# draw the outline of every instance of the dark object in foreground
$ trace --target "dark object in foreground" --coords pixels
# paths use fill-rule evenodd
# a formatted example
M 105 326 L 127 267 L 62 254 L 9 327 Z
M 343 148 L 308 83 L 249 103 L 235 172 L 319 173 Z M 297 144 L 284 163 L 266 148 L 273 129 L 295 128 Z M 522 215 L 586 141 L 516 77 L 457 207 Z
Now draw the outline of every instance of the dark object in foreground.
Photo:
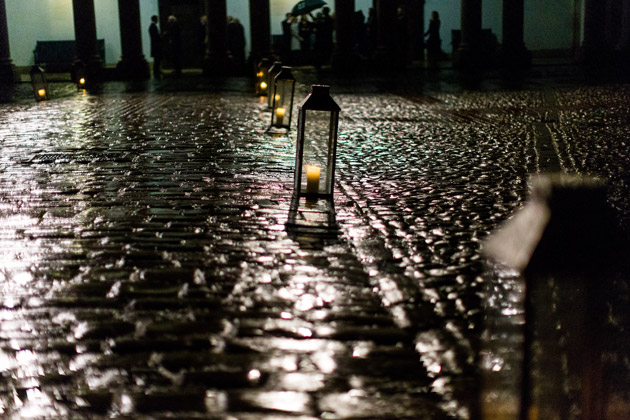
M 569 413 L 578 410 L 582 420 L 598 420 L 606 418 L 607 386 L 604 379 L 603 354 L 609 332 L 606 327 L 609 303 L 615 280 L 628 273 L 622 255 L 626 245 L 606 201 L 607 190 L 603 182 L 597 179 L 557 174 L 537 178 L 533 185 L 530 202 L 485 243 L 485 251 L 491 258 L 523 273 L 525 278 L 525 318 L 520 419 L 543 418 L 569 418 Z

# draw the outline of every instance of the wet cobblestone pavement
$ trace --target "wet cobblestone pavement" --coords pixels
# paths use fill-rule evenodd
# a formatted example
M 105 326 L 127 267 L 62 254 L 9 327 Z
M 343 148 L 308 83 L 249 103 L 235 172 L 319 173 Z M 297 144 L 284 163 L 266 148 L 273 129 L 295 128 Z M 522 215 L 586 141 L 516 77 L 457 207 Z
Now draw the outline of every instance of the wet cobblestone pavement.
M 499 374 L 501 399 L 515 398 L 522 317 L 522 281 L 512 272 L 492 281 L 487 278 L 480 242 L 526 200 L 530 175 L 550 171 L 598 175 L 610 183 L 610 200 L 624 229 L 629 225 L 630 86 L 621 84 L 587 86 L 534 82 L 519 90 L 488 88 L 469 92 L 435 80 L 405 86 L 381 81 L 336 81 L 331 92 L 342 108 L 334 212 L 337 229 L 289 229 L 287 225 L 292 189 L 295 132 L 286 136 L 267 133 L 269 114 L 250 93 L 249 81 L 236 79 L 216 89 L 184 80 L 140 90 L 112 83 L 99 94 L 66 93 L 42 104 L 24 100 L 0 105 L 0 333 L 0 414 L 8 418 L 36 418 L 345 419 L 478 419 L 482 370 Z M 617 359 L 617 406 L 630 404 L 627 355 Z M 486 314 L 494 316 L 493 352 L 481 351 Z M 310 74 L 304 73 L 296 96 L 305 97 Z M 617 282 L 622 302 L 629 297 L 624 279 Z M 620 313 L 615 321 L 621 330 L 630 319 Z

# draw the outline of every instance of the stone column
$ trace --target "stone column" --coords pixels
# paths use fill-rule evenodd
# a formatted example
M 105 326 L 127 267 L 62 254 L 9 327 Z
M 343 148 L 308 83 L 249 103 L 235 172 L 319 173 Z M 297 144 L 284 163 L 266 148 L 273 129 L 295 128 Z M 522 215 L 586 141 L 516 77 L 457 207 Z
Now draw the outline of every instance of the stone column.
M 374 0 L 374 6 L 376 11 L 377 27 L 377 38 L 376 61 L 378 65 L 389 67 L 393 66 L 397 68 L 400 64 L 400 57 L 397 57 L 396 50 L 397 50 L 396 41 L 397 28 L 396 27 L 396 2 L 389 0 Z
M 481 0 L 461 0 L 461 39 L 459 47 L 454 56 L 454 62 L 455 66 L 464 71 L 471 71 L 478 70 L 481 66 L 483 62 L 481 55 L 480 43 L 481 35 L 482 7 Z
M 227 73 L 228 67 L 227 44 L 227 15 L 226 0 L 205 0 L 208 19 L 208 50 L 203 72 L 207 75 L 217 75 Z
M 9 39 L 5 1 L 6 0 L 0 0 L 0 83 L 14 83 L 14 67 L 10 55 Z
M 502 63 L 505 67 L 524 67 L 529 65 L 531 61 L 530 55 L 525 47 L 524 40 L 524 0 L 503 0 L 502 29 L 503 42 L 500 54 Z
M 585 62 L 596 67 L 605 57 L 606 46 L 605 43 L 605 26 L 606 18 L 605 13 L 606 9 L 604 4 L 606 0 L 585 0 L 584 33 L 583 50 Z
M 358 57 L 355 50 L 354 23 L 355 0 L 336 0 L 335 5 L 335 19 L 336 43 L 334 48 L 333 59 L 332 63 L 334 68 L 339 71 L 349 70 L 355 67 L 358 63 Z
M 622 0 L 621 29 L 621 35 L 619 40 L 616 46 L 617 50 L 626 52 L 630 50 L 630 0 Z
M 102 59 L 98 53 L 95 15 L 94 0 L 72 0 L 74 21 L 77 59 L 82 61 L 85 65 L 88 78 L 90 82 L 98 81 L 101 77 L 101 70 L 103 66 Z
M 118 0 L 122 56 L 117 66 L 119 76 L 125 79 L 149 79 L 149 69 L 148 64 L 143 54 L 142 47 L 141 22 L 139 0 Z
M 270 54 L 271 44 L 270 8 L 269 0 L 249 0 L 250 22 L 251 47 L 250 60 L 255 65 L 261 58 Z
M 424 16 L 425 0 L 405 0 L 404 4 L 407 17 L 408 49 L 408 60 L 410 61 L 423 58 L 424 46 Z

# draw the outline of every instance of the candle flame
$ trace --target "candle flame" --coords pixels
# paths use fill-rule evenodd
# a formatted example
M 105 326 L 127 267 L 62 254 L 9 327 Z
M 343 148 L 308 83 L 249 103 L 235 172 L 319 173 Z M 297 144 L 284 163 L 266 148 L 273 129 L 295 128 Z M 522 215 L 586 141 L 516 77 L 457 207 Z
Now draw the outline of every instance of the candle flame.
M 44 89 L 40 89 L 38 90 L 38 94 L 40 97 L 44 97 L 46 94 L 46 90 Z

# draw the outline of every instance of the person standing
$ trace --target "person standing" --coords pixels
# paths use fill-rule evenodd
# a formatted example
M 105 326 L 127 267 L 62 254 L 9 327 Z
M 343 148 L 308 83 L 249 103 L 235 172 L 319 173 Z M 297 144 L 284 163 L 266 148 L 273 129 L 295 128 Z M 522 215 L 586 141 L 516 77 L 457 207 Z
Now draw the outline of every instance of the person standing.
M 334 21 L 330 13 L 330 7 L 323 7 L 323 13 L 318 21 L 316 37 L 316 41 L 318 45 L 320 54 L 320 58 L 323 63 L 327 63 L 332 53 L 333 45 L 333 41 Z
M 300 18 L 298 28 L 299 28 L 299 32 L 302 54 L 307 55 L 311 48 L 312 23 L 308 20 L 307 15 L 302 15 Z
M 151 18 L 151 23 L 149 28 L 151 57 L 153 57 L 153 74 L 155 79 L 160 79 L 161 75 L 162 46 L 162 39 L 158 25 L 158 16 L 154 15 Z
M 245 60 L 245 52 L 246 40 L 243 26 L 238 18 L 228 17 L 227 34 L 228 51 L 235 71 L 240 74 L 244 70 Z
M 286 13 L 285 18 L 281 23 L 282 27 L 282 44 L 281 49 L 284 62 L 288 62 L 291 60 L 289 59 L 291 48 L 291 37 L 292 39 L 291 30 L 291 13 Z
M 433 11 L 432 16 L 429 23 L 429 27 L 423 36 L 429 36 L 426 43 L 427 49 L 427 53 L 429 64 L 433 66 L 436 65 L 441 55 L 440 23 L 439 15 L 437 11 Z
M 300 56 L 302 39 L 300 35 L 298 18 L 292 15 L 290 23 L 291 35 L 290 52 L 292 65 L 302 64 L 302 59 Z
M 177 18 L 173 15 L 168 16 L 168 26 L 166 36 L 168 42 L 170 58 L 171 58 L 175 76 L 180 76 L 182 71 L 181 55 L 182 49 L 181 30 Z
M 206 52 L 208 41 L 208 22 L 207 15 L 202 15 L 199 20 L 197 27 L 196 42 L 196 61 L 200 67 L 202 67 L 206 56 Z

